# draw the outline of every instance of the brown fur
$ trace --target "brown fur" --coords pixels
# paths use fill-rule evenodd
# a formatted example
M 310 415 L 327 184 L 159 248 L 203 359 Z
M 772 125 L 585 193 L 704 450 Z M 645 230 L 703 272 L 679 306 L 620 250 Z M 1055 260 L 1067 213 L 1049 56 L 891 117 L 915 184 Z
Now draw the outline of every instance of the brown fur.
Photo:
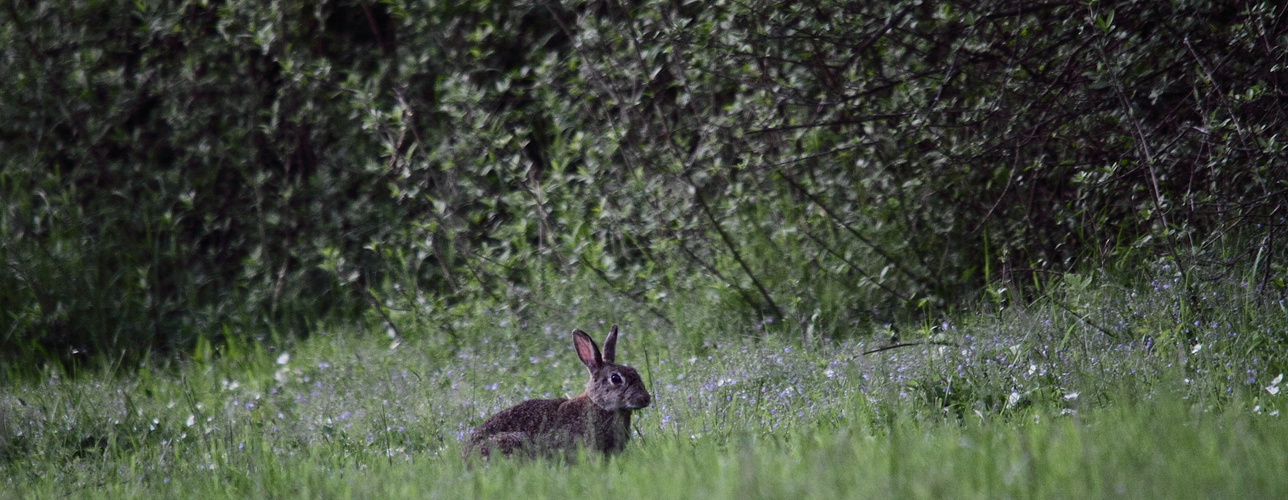
M 495 450 L 505 455 L 552 456 L 561 451 L 570 459 L 581 446 L 608 455 L 622 451 L 629 438 L 631 411 L 646 407 L 652 400 L 637 372 L 628 366 L 613 364 L 617 337 L 617 326 L 613 325 L 605 342 L 603 355 L 590 337 L 579 330 L 574 330 L 574 345 L 590 376 L 585 392 L 573 398 L 529 400 L 499 412 L 476 428 L 462 452 L 464 460 L 476 453 L 487 461 Z

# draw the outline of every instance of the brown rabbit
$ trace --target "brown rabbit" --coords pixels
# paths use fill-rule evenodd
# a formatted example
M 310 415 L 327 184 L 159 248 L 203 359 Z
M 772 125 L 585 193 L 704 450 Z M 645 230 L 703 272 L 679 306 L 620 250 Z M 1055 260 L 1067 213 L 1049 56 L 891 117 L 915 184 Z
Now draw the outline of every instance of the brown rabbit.
M 466 460 L 476 452 L 486 461 L 495 450 L 507 456 L 518 452 L 526 456 L 552 456 L 558 451 L 571 458 L 581 446 L 609 455 L 621 451 L 629 439 L 631 411 L 647 407 L 651 399 L 637 371 L 631 367 L 614 364 L 618 327 L 614 324 L 605 340 L 603 354 L 585 331 L 573 330 L 574 346 L 581 361 L 589 371 L 590 378 L 583 393 L 570 399 L 543 399 L 526 401 L 498 413 L 476 428 L 461 456 Z

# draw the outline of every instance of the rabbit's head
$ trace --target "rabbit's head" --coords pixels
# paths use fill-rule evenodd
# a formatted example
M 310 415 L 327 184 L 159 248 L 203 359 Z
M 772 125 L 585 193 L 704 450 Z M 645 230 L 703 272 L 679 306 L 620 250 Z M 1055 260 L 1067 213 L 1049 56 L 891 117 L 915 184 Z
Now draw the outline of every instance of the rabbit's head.
M 604 342 L 604 349 L 602 353 L 591 337 L 581 330 L 574 330 L 574 343 L 578 356 L 589 372 L 590 378 L 586 386 L 586 394 L 595 405 L 606 411 L 633 410 L 647 407 L 652 399 L 637 371 L 629 366 L 615 364 L 615 350 L 618 334 L 618 326 L 613 324 Z

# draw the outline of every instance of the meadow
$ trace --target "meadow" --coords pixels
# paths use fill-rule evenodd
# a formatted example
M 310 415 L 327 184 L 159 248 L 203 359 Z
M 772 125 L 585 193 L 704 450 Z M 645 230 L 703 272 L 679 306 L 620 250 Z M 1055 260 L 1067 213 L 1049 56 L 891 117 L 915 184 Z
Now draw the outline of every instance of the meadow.
M 24 498 L 609 498 L 897 498 L 1280 497 L 1287 495 L 1288 393 L 1281 343 L 1288 324 L 1283 304 L 1235 282 L 1184 285 L 1177 277 L 1157 271 L 1158 278 L 1137 289 L 1075 275 L 1028 307 L 985 305 L 947 320 L 895 326 L 901 347 L 892 347 L 888 328 L 840 339 L 788 335 L 782 322 L 760 324 L 749 331 L 706 331 L 701 342 L 612 300 L 557 310 L 524 320 L 502 311 L 461 328 L 473 329 L 478 342 L 452 345 L 409 330 L 394 338 L 376 325 L 320 333 L 303 340 L 200 345 L 189 359 L 160 358 L 71 372 L 52 366 L 38 377 L 9 377 L 0 389 L 1 496 Z M 655 397 L 651 406 L 636 413 L 632 443 L 608 462 L 591 456 L 574 463 L 503 460 L 468 468 L 459 455 L 468 430 L 498 410 L 528 398 L 575 395 L 584 383 L 584 370 L 573 355 L 569 330 L 577 326 L 601 338 L 611 321 L 623 324 L 619 359 L 638 368 Z M 677 303 L 672 311 L 692 324 L 721 323 L 695 303 Z

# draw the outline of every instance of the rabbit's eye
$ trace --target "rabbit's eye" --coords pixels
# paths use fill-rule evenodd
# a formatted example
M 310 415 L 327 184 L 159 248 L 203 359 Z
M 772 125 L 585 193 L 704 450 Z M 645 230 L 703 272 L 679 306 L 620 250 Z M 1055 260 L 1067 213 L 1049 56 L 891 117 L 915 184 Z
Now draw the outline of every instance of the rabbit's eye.
M 621 377 L 618 373 L 612 373 L 610 376 L 610 382 L 614 385 L 620 385 L 624 382 Z

